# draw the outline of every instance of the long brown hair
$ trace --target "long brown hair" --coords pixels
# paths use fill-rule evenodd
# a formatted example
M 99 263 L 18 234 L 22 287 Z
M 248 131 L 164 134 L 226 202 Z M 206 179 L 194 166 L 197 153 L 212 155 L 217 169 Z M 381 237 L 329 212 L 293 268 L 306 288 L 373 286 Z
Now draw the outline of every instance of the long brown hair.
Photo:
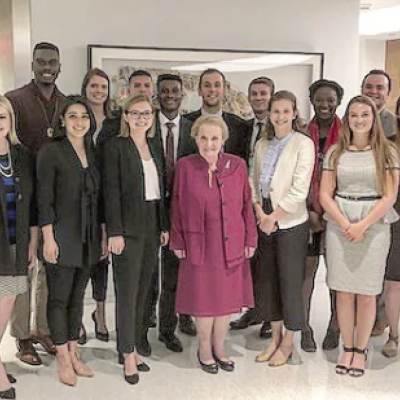
M 110 85 L 110 81 L 108 75 L 102 70 L 98 68 L 94 68 L 94 69 L 89 70 L 84 77 L 82 82 L 81 91 L 81 95 L 86 98 L 86 89 L 92 77 L 97 76 L 103 78 L 107 81 L 108 85 L 108 92 L 106 100 L 103 105 L 104 114 L 106 118 L 112 118 L 111 104 L 110 95 L 111 86 Z
M 349 111 L 351 106 L 356 103 L 368 105 L 371 109 L 373 114 L 373 124 L 369 135 L 370 139 L 370 145 L 374 156 L 376 167 L 376 175 L 378 187 L 383 195 L 387 193 L 387 186 L 386 175 L 387 167 L 392 175 L 396 164 L 396 151 L 395 146 L 386 139 L 381 124 L 379 115 L 375 104 L 369 97 L 363 96 L 356 96 L 350 100 L 344 116 L 342 120 L 341 132 L 338 141 L 337 146 L 331 155 L 331 162 L 333 166 L 333 178 L 336 183 L 338 163 L 341 156 L 349 147 L 352 143 L 353 137 L 353 133 L 350 128 L 349 123 Z
M 297 101 L 296 97 L 292 92 L 283 90 L 284 91 L 279 91 L 274 94 L 271 98 L 269 105 L 269 112 L 271 111 L 273 103 L 282 100 L 287 100 L 291 102 L 293 106 L 293 112 L 297 114 L 295 118 L 292 122 L 292 127 L 293 131 L 299 131 L 299 126 L 301 126 L 301 122 L 299 119 L 299 115 L 297 105 Z M 268 140 L 273 140 L 275 136 L 275 130 L 269 118 L 268 118 L 265 129 L 262 133 L 262 137 L 264 137 Z

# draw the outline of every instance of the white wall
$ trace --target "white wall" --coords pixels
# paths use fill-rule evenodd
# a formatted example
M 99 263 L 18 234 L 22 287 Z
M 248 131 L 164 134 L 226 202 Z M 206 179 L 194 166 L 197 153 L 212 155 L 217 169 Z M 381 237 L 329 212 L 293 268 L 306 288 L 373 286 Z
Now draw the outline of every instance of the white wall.
M 377 40 L 361 38 L 360 41 L 359 68 L 359 79 L 360 85 L 363 78 L 370 70 L 375 69 L 385 69 L 386 47 L 386 40 Z
M 103 44 L 203 48 L 240 49 L 325 52 L 325 77 L 339 81 L 345 87 L 347 98 L 357 93 L 358 83 L 359 42 L 358 27 L 359 0 L 282 0 L 276 1 L 244 0 L 204 0 L 200 1 L 186 0 L 149 0 L 145 1 L 123 0 L 113 2 L 94 0 L 31 0 L 32 45 L 41 40 L 51 41 L 59 45 L 62 52 L 62 73 L 59 79 L 59 87 L 67 93 L 79 91 L 81 80 L 87 67 L 86 50 L 87 44 Z

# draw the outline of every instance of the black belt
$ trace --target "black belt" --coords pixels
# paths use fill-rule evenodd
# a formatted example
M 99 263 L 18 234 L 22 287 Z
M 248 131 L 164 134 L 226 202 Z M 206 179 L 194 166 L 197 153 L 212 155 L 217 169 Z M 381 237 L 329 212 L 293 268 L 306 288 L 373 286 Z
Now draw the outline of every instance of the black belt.
M 371 201 L 378 200 L 382 198 L 381 196 L 346 196 L 338 194 L 336 194 L 336 196 L 347 200 L 356 201 Z

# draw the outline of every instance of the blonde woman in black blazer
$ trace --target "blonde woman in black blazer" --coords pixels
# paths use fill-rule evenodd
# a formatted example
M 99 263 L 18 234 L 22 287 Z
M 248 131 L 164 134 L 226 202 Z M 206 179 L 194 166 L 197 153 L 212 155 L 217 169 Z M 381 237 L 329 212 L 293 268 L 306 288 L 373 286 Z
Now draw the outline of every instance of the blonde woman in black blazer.
M 101 252 L 100 216 L 98 200 L 100 193 L 100 176 L 91 147 L 90 138 L 95 125 L 93 115 L 85 99 L 79 96 L 69 96 L 67 104 L 62 113 L 58 137 L 44 147 L 39 151 L 37 163 L 39 218 L 43 234 L 43 255 L 45 262 L 49 294 L 47 312 L 51 334 L 57 349 L 57 359 L 59 366 L 59 375 L 61 382 L 72 386 L 76 384 L 78 376 L 90 377 L 94 374 L 77 356 L 77 344 L 81 322 L 85 289 L 90 276 L 90 267 L 96 264 L 106 249 L 106 245 Z
M 148 371 L 149 367 L 140 359 L 137 350 L 138 344 L 147 341 L 147 322 L 149 318 L 146 308 L 146 300 L 151 284 L 151 279 L 157 263 L 158 247 L 168 243 L 168 227 L 164 207 L 164 196 L 161 155 L 157 146 L 148 138 L 153 135 L 154 110 L 147 97 L 143 94 L 129 97 L 124 107 L 121 120 L 121 134 L 107 143 L 104 153 L 104 184 L 106 217 L 108 240 L 108 249 L 113 255 L 114 278 L 116 289 L 116 305 L 117 347 L 124 365 L 125 380 L 132 385 L 139 382 L 138 371 Z

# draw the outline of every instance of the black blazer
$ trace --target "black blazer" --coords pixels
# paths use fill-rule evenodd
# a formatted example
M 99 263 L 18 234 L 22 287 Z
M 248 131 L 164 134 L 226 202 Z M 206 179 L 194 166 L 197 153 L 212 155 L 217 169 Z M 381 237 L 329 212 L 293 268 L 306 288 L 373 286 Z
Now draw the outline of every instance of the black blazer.
M 120 134 L 121 124 L 121 120 L 122 112 L 121 110 L 117 110 L 112 113 L 112 118 L 106 118 L 103 122 L 102 127 L 98 135 L 96 147 L 98 147 L 100 152 L 104 145 L 108 140 L 117 136 Z
M 80 160 L 68 139 L 64 137 L 56 139 L 42 147 L 38 154 L 37 165 L 38 189 L 39 223 L 41 227 L 51 224 L 53 225 L 55 239 L 59 246 L 59 252 L 58 265 L 80 267 L 88 264 L 92 265 L 98 262 L 101 254 L 100 243 L 100 223 L 101 218 L 98 204 L 100 193 L 100 176 L 93 151 L 89 148 L 87 149 L 88 169 L 83 169 Z M 85 258 L 83 242 L 88 245 L 88 254 Z
M 0 217 L 0 276 L 23 276 L 28 274 L 28 251 L 30 236 L 30 226 L 37 226 L 37 211 L 34 184 L 34 163 L 27 149 L 21 145 L 10 145 L 11 160 L 14 173 L 14 177 L 16 197 L 16 213 L 17 217 L 16 226 L 16 260 L 15 265 L 12 261 L 7 231 L 7 202 L 2 178 L 0 175 L 0 204 L 1 208 Z
M 254 122 L 254 118 L 245 121 L 247 128 L 247 132 L 245 136 L 245 159 L 248 166 L 249 168 L 249 160 L 251 152 L 250 145 L 251 147 L 251 141 L 253 130 Z
M 185 118 L 185 116 L 181 116 L 180 120 L 179 133 L 179 137 L 177 153 L 177 160 L 183 157 L 188 155 L 197 153 L 197 146 L 195 142 L 194 138 L 191 137 L 191 132 L 192 122 Z M 155 134 L 154 138 L 149 138 L 149 140 L 153 141 L 157 149 L 157 152 L 161 155 L 162 165 L 162 172 L 164 183 L 164 188 L 166 181 L 166 171 L 165 152 L 163 143 L 160 123 L 159 116 L 159 112 L 157 112 L 155 122 Z M 170 194 L 165 194 L 168 196 Z
M 245 159 L 246 157 L 246 140 L 248 133 L 248 126 L 245 120 L 241 118 L 234 114 L 227 112 L 223 111 L 222 117 L 227 125 L 229 130 L 229 137 L 224 146 L 224 151 L 228 153 L 233 154 Z M 193 122 L 202 115 L 200 109 L 191 113 L 185 115 L 186 118 Z
M 145 202 L 144 173 L 140 155 L 133 140 L 129 137 L 119 137 L 110 140 L 104 149 L 103 172 L 103 179 L 105 212 L 108 237 L 118 236 L 141 237 L 145 235 L 147 231 L 147 223 L 145 209 Z M 160 204 L 160 231 L 167 231 L 169 227 L 167 217 L 164 206 L 164 186 L 162 170 L 162 156 L 160 153 L 160 149 L 153 140 L 148 138 L 148 143 L 150 151 L 155 162 L 159 178 L 161 199 Z

